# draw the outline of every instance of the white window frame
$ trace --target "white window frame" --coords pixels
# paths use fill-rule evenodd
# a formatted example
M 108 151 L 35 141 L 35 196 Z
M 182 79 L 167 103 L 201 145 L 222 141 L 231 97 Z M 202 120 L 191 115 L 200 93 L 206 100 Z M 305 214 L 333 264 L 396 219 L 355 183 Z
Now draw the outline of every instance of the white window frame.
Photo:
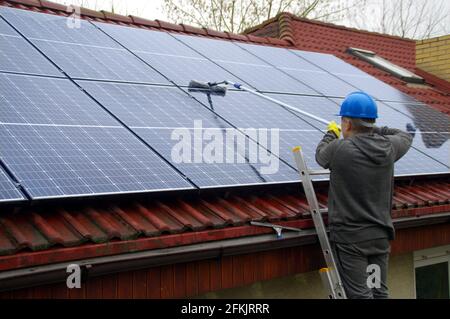
M 375 53 L 371 51 L 358 48 L 354 48 L 350 47 L 347 51 L 352 54 L 389 73 L 390 73 L 406 82 L 411 83 L 423 84 L 425 82 L 423 78 L 413 73 L 408 70 L 393 63 L 383 58 Z
M 414 252 L 414 286 L 414 298 L 417 299 L 416 282 L 416 268 L 447 262 L 448 266 L 448 270 L 449 286 L 450 288 L 450 244 L 445 246 L 441 246 L 417 251 Z

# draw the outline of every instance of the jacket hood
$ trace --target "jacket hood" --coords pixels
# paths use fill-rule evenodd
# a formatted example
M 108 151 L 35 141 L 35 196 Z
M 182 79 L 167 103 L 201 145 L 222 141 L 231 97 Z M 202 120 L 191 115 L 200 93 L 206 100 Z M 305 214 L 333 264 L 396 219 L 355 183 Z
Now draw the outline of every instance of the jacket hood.
M 351 139 L 355 146 L 373 162 L 378 165 L 384 164 L 390 161 L 394 155 L 392 145 L 389 139 L 377 134 L 358 134 L 351 137 Z

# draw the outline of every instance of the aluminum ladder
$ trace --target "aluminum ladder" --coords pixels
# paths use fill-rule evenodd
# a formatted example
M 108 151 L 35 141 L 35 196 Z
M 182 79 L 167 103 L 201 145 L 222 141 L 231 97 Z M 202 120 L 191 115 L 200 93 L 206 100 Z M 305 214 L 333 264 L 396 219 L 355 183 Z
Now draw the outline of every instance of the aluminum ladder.
M 306 163 L 301 147 L 299 146 L 293 148 L 293 153 L 298 170 L 300 174 L 301 180 L 310 210 L 313 221 L 327 267 L 319 270 L 319 271 L 323 284 L 328 292 L 328 299 L 346 299 L 346 295 L 331 248 L 322 216 L 323 210 L 320 209 L 319 205 L 312 181 L 311 176 L 322 175 L 330 175 L 330 170 L 309 170 Z

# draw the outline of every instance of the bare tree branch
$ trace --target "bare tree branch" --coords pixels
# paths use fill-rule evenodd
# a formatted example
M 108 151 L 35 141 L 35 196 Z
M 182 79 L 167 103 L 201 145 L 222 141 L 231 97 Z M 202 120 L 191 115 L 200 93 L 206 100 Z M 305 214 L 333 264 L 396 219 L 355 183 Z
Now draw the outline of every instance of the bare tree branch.
M 410 38 L 419 39 L 450 33 L 450 9 L 449 0 L 160 0 L 167 19 L 175 23 L 181 23 L 212 28 L 218 30 L 239 33 L 268 19 L 272 18 L 281 12 L 289 12 L 297 16 L 324 21 L 344 24 L 352 27 Z M 103 9 L 126 15 L 131 14 L 142 15 L 147 4 L 132 8 L 132 1 L 114 0 L 52 0 L 66 5 L 72 4 L 89 8 L 96 10 Z
M 367 0 L 257 0 L 230 0 L 212 1 L 209 3 L 199 0 L 164 0 L 164 10 L 173 21 L 189 24 L 198 24 L 199 21 L 203 21 L 202 26 L 215 28 L 222 31 L 241 32 L 250 27 L 260 23 L 275 16 L 281 12 L 288 11 L 296 16 L 314 18 L 319 15 L 324 20 L 354 8 L 356 3 L 359 4 Z M 186 14 L 188 10 L 191 14 Z
M 373 12 L 363 12 L 359 15 L 350 17 L 351 24 L 357 25 L 359 28 L 408 38 L 419 39 L 450 33 L 450 7 L 447 0 L 397 0 L 393 1 L 381 0 L 371 0 L 372 4 Z M 366 19 L 370 15 L 373 19 Z

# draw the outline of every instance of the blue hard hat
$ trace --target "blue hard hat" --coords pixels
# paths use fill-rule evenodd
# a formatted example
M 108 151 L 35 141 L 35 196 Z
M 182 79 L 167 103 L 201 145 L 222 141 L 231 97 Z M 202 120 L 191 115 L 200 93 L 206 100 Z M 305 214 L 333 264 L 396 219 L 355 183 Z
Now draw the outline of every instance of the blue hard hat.
M 342 117 L 357 118 L 374 119 L 378 118 L 377 110 L 377 106 L 373 98 L 367 94 L 363 92 L 353 92 L 348 95 L 342 103 L 341 106 L 340 113 L 337 115 Z

